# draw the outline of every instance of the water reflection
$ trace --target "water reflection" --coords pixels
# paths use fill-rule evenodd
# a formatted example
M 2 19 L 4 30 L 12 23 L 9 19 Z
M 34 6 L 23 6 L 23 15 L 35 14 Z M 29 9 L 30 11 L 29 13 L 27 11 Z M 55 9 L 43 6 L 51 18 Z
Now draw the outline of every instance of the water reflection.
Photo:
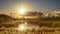
M 47 34 L 51 33 L 50 34 L 54 33 L 55 29 L 54 31 L 54 28 L 45 27 L 41 27 L 37 24 L 26 22 L 18 22 L 16 23 L 15 24 L 19 23 L 18 24 L 18 27 L 13 26 L 15 27 L 5 28 L 7 27 L 0 28 L 0 29 L 4 29 L 1 31 L 1 34 Z M 7 24 L 6 23 L 6 25 L 7 25 Z M 12 25 L 11 24 L 11 26 L 12 26 Z M 8 25 L 8 27 L 9 27 L 9 26 Z M 2 32 L 3 32 L 4 33 L 2 33 Z
M 30 24 L 26 22 L 19 24 L 18 30 L 24 31 L 29 30 L 35 29 L 35 30 L 39 29 L 39 26 L 34 24 L 31 24 L 30 22 Z

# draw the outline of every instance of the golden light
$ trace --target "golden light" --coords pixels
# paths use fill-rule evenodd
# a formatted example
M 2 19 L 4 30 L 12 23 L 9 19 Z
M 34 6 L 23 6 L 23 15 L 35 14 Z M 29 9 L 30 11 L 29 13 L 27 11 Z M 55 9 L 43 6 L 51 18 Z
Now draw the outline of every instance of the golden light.
M 19 25 L 19 30 L 23 31 L 25 27 L 24 24 L 20 24 L 22 25 Z
M 26 8 L 22 8 L 18 10 L 18 13 L 22 15 L 25 14 L 26 10 Z
M 26 31 L 28 26 L 26 25 L 28 25 L 26 21 L 24 24 L 20 24 L 18 28 L 19 31 Z

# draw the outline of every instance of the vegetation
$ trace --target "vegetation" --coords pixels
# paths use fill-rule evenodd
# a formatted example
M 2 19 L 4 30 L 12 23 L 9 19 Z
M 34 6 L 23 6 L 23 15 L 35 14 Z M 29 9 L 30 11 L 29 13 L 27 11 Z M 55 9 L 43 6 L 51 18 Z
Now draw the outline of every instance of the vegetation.
M 29 20 L 24 20 L 27 21 L 29 23 L 30 22 L 31 23 L 38 24 L 41 28 L 42 26 L 49 27 L 60 27 L 60 17 L 51 17 L 53 18 L 46 17 L 48 18 L 43 18 L 36 20 L 38 19 L 33 20 L 35 19 L 31 19 L 28 21 Z M 0 23 L 4 23 L 16 20 L 18 19 L 15 18 L 10 17 L 10 16 L 4 14 L 0 14 Z M 17 20 L 19 20 L 20 22 L 20 19 Z

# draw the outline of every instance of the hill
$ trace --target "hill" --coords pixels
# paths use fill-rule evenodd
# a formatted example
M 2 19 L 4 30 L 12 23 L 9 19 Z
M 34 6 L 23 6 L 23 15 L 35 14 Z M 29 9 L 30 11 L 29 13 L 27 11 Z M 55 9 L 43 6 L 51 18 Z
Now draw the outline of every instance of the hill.
M 9 16 L 4 14 L 0 14 L 0 23 L 6 22 L 14 20 L 15 19 Z

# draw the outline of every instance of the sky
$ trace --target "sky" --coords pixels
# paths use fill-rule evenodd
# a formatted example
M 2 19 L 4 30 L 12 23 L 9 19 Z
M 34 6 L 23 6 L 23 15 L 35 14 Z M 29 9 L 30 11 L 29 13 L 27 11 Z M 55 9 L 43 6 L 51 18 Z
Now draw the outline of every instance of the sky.
M 60 10 L 60 0 L 0 0 L 0 13 L 4 13 L 15 12 L 20 8 L 21 8 L 22 5 L 24 8 L 27 8 L 27 10 L 32 11 L 42 12 L 45 13 L 52 12 L 56 10 Z

